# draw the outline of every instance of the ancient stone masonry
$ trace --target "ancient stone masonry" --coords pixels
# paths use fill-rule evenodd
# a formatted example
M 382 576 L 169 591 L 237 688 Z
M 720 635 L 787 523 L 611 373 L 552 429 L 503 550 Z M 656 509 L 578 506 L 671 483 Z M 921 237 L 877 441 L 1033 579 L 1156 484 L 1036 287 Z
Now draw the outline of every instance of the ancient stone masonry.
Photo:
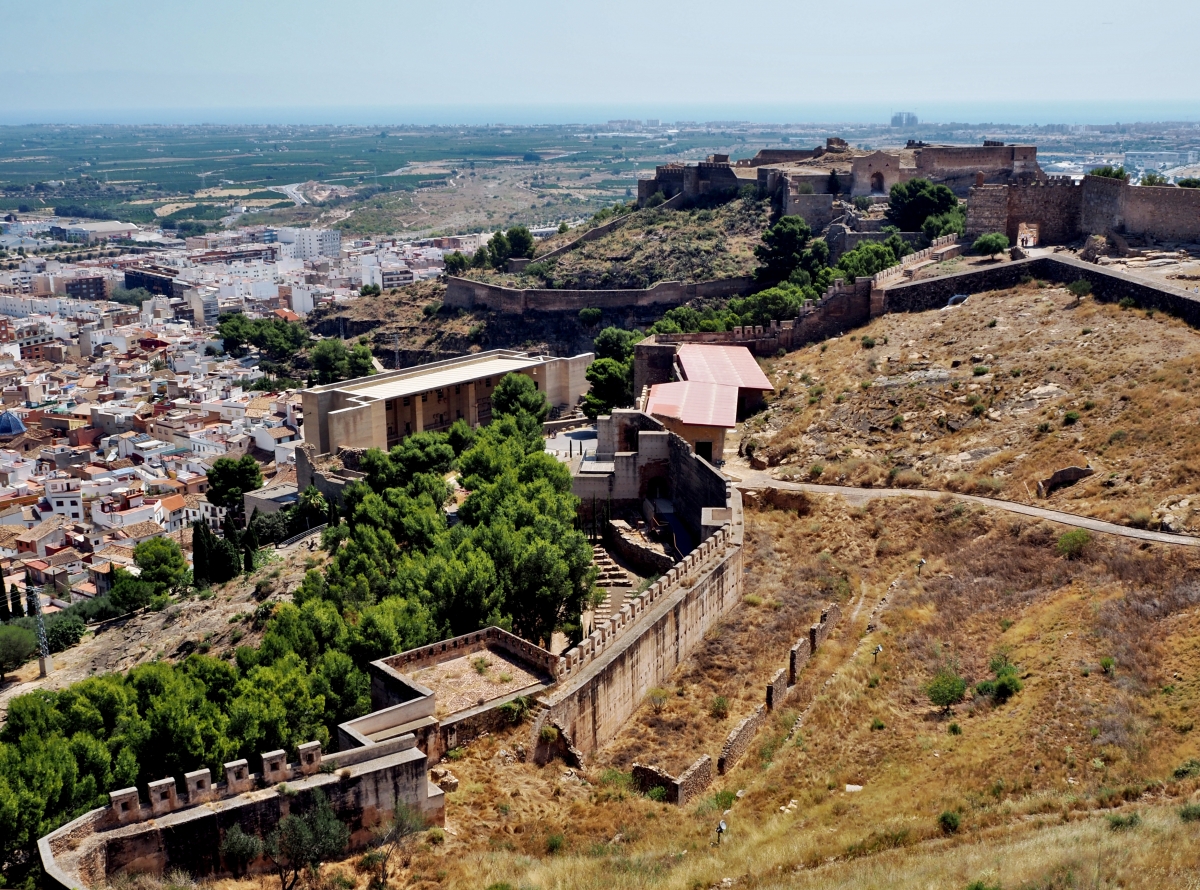
M 677 779 L 660 768 L 633 763 L 632 776 L 634 787 L 641 793 L 646 794 L 656 787 L 663 788 L 666 793 L 664 802 L 671 803 L 682 806 L 694 799 L 710 785 L 713 777 L 712 758 L 708 755 L 704 755 L 691 764 Z
M 186 773 L 182 799 L 174 777 L 148 783 L 148 802 L 143 806 L 137 787 L 110 792 L 110 805 L 91 811 L 39 840 L 39 852 L 46 875 L 61 888 L 102 887 L 119 875 L 181 869 L 196 877 L 230 873 L 219 852 L 224 833 L 236 824 L 248 833 L 265 837 L 284 815 L 311 807 L 316 790 L 323 792 L 337 815 L 351 830 L 350 849 L 361 849 L 373 842 L 373 827 L 387 821 L 399 801 L 417 808 L 428 820 L 440 824 L 444 819 L 443 793 L 427 780 L 427 761 L 411 734 L 359 751 L 323 756 L 318 741 L 299 746 L 297 763 L 289 764 L 282 750 L 262 753 L 263 772 L 253 775 L 245 759 L 225 764 L 225 783 L 213 783 L 208 768 Z M 271 864 L 263 857 L 249 866 L 254 873 L 270 870 Z
M 485 309 L 511 314 L 522 314 L 526 312 L 577 312 L 583 308 L 618 309 L 651 306 L 674 307 L 693 299 L 722 299 L 749 294 L 753 289 L 753 279 L 742 277 L 694 283 L 671 281 L 661 282 L 646 289 L 601 290 L 539 289 L 514 289 L 448 275 L 445 303 L 448 308 Z
M 1086 175 L 1080 183 L 1069 177 L 1053 177 L 1029 183 L 976 186 L 970 190 L 966 228 L 967 239 L 972 239 L 986 232 L 1002 232 L 1015 244 L 1023 232 L 1033 235 L 1037 244 L 1068 243 L 1086 235 L 1113 232 L 1167 241 L 1200 241 L 1200 190 L 1167 187 L 1135 186 L 1121 180 Z
M 768 711 L 773 711 L 782 706 L 787 694 L 789 672 L 788 668 L 780 668 L 768 683 L 766 689 L 766 707 Z
M 751 715 L 745 718 L 731 731 L 724 744 L 717 763 L 718 774 L 723 775 L 736 764 L 746 751 L 764 720 L 767 710 L 765 705 L 759 705 Z

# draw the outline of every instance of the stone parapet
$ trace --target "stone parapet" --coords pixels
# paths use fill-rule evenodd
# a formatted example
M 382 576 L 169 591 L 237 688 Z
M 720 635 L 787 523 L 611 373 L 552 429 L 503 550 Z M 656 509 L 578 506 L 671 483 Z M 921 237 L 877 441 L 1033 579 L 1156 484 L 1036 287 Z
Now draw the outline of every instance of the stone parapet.
M 718 774 L 725 775 L 745 753 L 765 718 L 766 712 L 766 705 L 759 705 L 751 715 L 740 721 L 730 733 L 725 742 L 718 760 L 717 767 Z

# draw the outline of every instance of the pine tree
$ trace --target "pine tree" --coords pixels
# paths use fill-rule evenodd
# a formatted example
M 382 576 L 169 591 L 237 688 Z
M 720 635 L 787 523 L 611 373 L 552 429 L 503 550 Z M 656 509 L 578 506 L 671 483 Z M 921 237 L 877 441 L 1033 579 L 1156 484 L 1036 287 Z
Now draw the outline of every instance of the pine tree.
M 10 587 L 10 592 L 9 592 L 12 617 L 16 618 L 25 617 L 25 612 L 21 597 L 16 584 L 14 582 Z

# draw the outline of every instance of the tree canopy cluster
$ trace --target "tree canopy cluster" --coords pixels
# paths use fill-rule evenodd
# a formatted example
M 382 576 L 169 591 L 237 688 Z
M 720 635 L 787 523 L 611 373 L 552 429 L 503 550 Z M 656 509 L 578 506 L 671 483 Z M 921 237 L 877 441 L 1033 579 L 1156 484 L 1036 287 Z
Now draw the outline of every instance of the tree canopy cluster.
M 492 425 L 477 431 L 459 422 L 447 432 L 414 434 L 387 453 L 375 450 L 363 457 L 364 480 L 347 490 L 346 522 L 326 531 L 326 543 L 336 552 L 326 575 L 310 569 L 292 602 L 261 607 L 254 619 L 265 627 L 260 647 L 238 647 L 234 663 L 194 653 L 177 664 L 156 661 L 122 674 L 95 676 L 60 691 L 40 691 L 12 699 L 0 738 L 0 860 L 10 878 L 36 865 L 36 838 L 105 801 L 109 790 L 146 782 L 278 748 L 290 750 L 311 739 L 328 743 L 338 724 L 368 712 L 370 702 L 366 662 L 409 647 L 496 624 L 545 643 L 556 629 L 578 640 L 580 612 L 593 591 L 594 574 L 588 542 L 576 527 L 576 505 L 566 467 L 544 451 L 540 425 L 550 408 L 528 377 L 510 374 L 496 386 Z M 119 577 L 105 604 L 118 595 L 130 604 L 145 603 L 188 581 L 185 562 L 174 541 L 162 538 L 144 542 L 134 552 L 141 576 Z M 295 862 L 305 844 L 287 845 L 321 826 L 311 821 L 289 825 L 267 841 L 267 853 Z M 320 496 L 306 491 L 299 508 L 319 516 L 327 508 Z M 446 477 L 456 467 L 466 497 L 453 499 Z M 0 627 L 0 654 L 19 626 Z M 450 523 L 446 504 L 457 504 L 458 523 Z
M 225 313 L 218 318 L 218 332 L 223 339 L 225 351 L 233 357 L 242 357 L 248 353 L 248 346 L 253 345 L 275 362 L 286 361 L 308 346 L 310 339 L 309 331 L 301 324 L 280 319 L 251 319 L 240 313 Z
M 471 265 L 477 268 L 487 268 L 504 269 L 511 258 L 533 258 L 535 239 L 527 227 L 518 225 L 504 231 L 497 231 L 486 244 L 478 249 L 471 259 Z M 447 257 L 447 273 L 456 274 L 466 268 L 461 263 L 466 257 L 460 253 L 456 252 Z
M 584 396 L 583 412 L 591 418 L 610 413 L 613 408 L 630 406 L 634 405 L 633 380 L 633 368 L 634 346 L 644 337 L 640 331 L 630 331 L 610 326 L 601 331 L 595 338 L 593 348 L 595 359 L 586 372 L 586 377 L 592 389 Z
M 309 351 L 308 355 L 313 371 L 316 383 L 324 384 L 373 375 L 375 371 L 371 350 L 365 343 L 359 342 L 348 350 L 341 339 L 331 338 L 317 342 Z
M 929 238 L 961 229 L 952 227 L 946 231 L 940 230 L 954 224 L 961 226 L 957 218 L 965 220 L 957 198 L 946 185 L 935 185 L 928 180 L 919 178 L 891 186 L 889 197 L 889 205 L 886 214 L 888 221 L 900 231 L 909 232 L 923 231 Z M 925 231 L 925 224 L 932 218 L 937 220 L 938 234 L 931 236 Z

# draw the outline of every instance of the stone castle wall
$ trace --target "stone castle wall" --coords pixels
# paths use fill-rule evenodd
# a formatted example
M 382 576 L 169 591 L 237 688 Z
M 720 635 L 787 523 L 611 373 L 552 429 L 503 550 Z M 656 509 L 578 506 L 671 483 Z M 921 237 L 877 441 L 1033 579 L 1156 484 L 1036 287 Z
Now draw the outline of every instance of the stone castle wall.
M 119 876 L 134 873 L 160 874 L 170 869 L 181 869 L 198 878 L 231 874 L 220 853 L 221 839 L 235 825 L 264 839 L 285 815 L 312 807 L 317 790 L 324 794 L 340 820 L 350 828 L 350 850 L 362 849 L 374 843 L 374 828 L 388 820 L 401 800 L 420 811 L 432 824 L 444 823 L 444 795 L 427 779 L 427 760 L 410 735 L 366 749 L 324 756 L 315 742 L 300 747 L 301 763 L 288 766 L 281 751 L 264 753 L 262 774 L 251 774 L 246 760 L 226 764 L 227 782 L 211 784 L 207 768 L 185 776 L 185 797 L 179 797 L 175 778 L 150 783 L 148 805 L 142 806 L 136 787 L 110 793 L 111 805 L 90 812 L 38 840 L 42 865 L 52 884 L 68 890 L 83 887 L 103 887 Z M 270 861 L 262 857 L 250 865 L 251 874 L 272 870 Z
M 753 289 L 753 279 L 744 277 L 693 283 L 664 281 L 646 289 L 598 290 L 544 289 L 514 289 L 448 275 L 445 305 L 451 308 L 484 309 L 510 314 L 522 314 L 526 312 L 577 312 L 583 308 L 617 309 L 650 306 L 675 307 L 693 299 L 725 299 L 750 293 Z
M 1040 244 L 1065 244 L 1088 234 L 1104 234 L 1110 231 L 1168 241 L 1200 241 L 1200 190 L 1171 187 L 1133 186 L 1122 180 L 1086 175 L 1080 183 L 1066 177 L 1056 177 L 1021 185 L 986 185 L 971 189 L 968 204 L 966 235 L 969 240 L 987 232 L 1004 232 L 1015 245 L 1021 223 L 1038 225 Z

